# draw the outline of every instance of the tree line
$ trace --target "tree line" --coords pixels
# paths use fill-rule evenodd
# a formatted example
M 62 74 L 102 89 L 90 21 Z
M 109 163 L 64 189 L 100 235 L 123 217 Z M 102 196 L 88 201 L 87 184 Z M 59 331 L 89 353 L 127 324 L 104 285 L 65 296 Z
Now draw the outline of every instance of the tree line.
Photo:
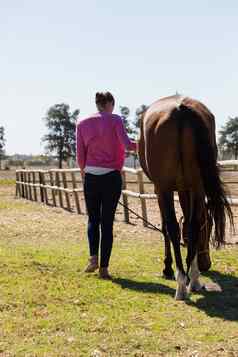
M 43 119 L 47 128 L 48 133 L 41 138 L 45 146 L 46 154 L 55 156 L 58 162 L 59 168 L 62 168 L 63 161 L 68 161 L 70 158 L 75 159 L 76 145 L 75 131 L 76 127 L 76 122 L 80 111 L 77 109 L 71 112 L 68 104 L 62 103 L 51 106 Z M 218 148 L 219 150 L 219 158 L 224 159 L 231 158 L 238 159 L 238 117 L 229 117 L 224 126 L 222 126 L 219 132 Z M 126 129 L 129 135 L 133 139 L 138 138 L 140 118 L 142 114 L 146 111 L 147 107 L 145 104 L 140 105 L 132 116 L 130 114 L 130 109 L 126 106 L 120 106 L 120 113 Z M 3 126 L 0 126 L 0 170 L 2 161 L 6 157 L 5 152 L 6 137 L 5 139 L 5 130 Z

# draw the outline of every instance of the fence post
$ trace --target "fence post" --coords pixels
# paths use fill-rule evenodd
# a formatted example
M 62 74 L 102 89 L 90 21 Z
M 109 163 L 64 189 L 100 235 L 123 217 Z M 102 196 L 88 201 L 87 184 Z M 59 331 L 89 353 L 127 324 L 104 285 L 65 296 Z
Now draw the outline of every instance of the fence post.
M 19 186 L 17 182 L 19 181 L 19 176 L 17 171 L 16 173 L 16 191 L 15 195 L 17 198 L 18 194 Z
M 61 188 L 60 187 L 60 180 L 59 171 L 56 171 L 56 183 L 57 187 Z M 63 207 L 63 205 L 62 192 L 59 188 L 58 192 L 59 194 L 59 199 L 60 207 Z
M 65 191 L 65 197 L 67 205 L 67 208 L 70 212 L 71 208 L 69 196 L 69 192 Z M 65 172 L 62 172 L 63 183 L 63 187 L 66 189 L 68 188 L 66 174 Z
M 50 185 L 53 186 L 54 186 L 54 181 L 53 172 L 51 171 L 49 171 L 50 179 Z M 52 196 L 53 204 L 56 208 L 56 203 L 55 192 L 54 188 L 52 188 Z
M 142 198 L 140 197 L 141 204 L 142 216 L 144 220 L 143 223 L 144 227 L 146 227 L 149 225 L 144 221 L 148 221 L 147 220 L 147 215 L 146 202 L 145 198 Z M 137 176 L 139 189 L 139 193 L 142 194 L 144 193 L 144 187 L 143 176 L 143 172 L 139 170 L 137 172 Z
M 36 180 L 35 171 L 33 171 L 32 174 L 32 179 L 34 187 L 33 185 L 34 199 L 34 201 L 37 201 L 37 190 L 35 184 L 36 186 Z
M 21 188 L 21 197 L 24 198 L 25 198 L 25 194 L 24 181 L 24 176 L 22 171 L 20 172 L 20 176 L 21 186 L 20 184 Z
M 25 170 L 23 173 L 24 180 L 25 196 L 26 199 L 29 199 L 28 190 L 28 186 L 27 185 L 28 181 L 27 178 L 27 174 Z
M 43 204 L 44 200 L 44 191 L 42 186 L 43 184 L 42 179 L 42 175 L 41 171 L 38 171 L 39 175 L 39 179 L 40 191 L 40 195 L 41 201 Z
M 28 181 L 28 185 L 29 199 L 32 200 L 33 200 L 32 197 L 32 193 L 31 178 L 31 172 L 29 172 L 31 171 L 27 172 Z
M 77 185 L 75 177 L 75 172 L 72 171 L 71 173 L 72 181 L 73 192 L 76 206 L 77 213 L 80 214 L 81 212 L 80 204 L 79 199 L 78 192 L 74 190 L 77 189 Z
M 41 172 L 42 176 L 42 183 L 44 187 L 43 188 L 45 198 L 45 202 L 48 206 L 49 203 L 48 198 L 48 192 L 46 186 L 45 188 L 46 184 L 45 177 L 46 172 L 44 171 Z
M 18 190 L 20 193 L 19 188 L 20 187 L 18 183 L 19 179 L 19 176 L 17 171 L 16 173 L 16 191 L 15 195 L 17 198 L 18 194 Z
M 126 223 L 129 223 L 129 212 L 127 208 L 125 207 L 128 207 L 128 199 L 127 195 L 122 192 L 122 196 L 124 208 L 124 218 Z M 126 174 L 124 170 L 122 172 L 122 178 L 123 180 L 122 185 L 122 189 L 125 190 L 126 190 Z
M 24 178 L 24 174 L 21 170 L 20 177 L 21 183 L 22 197 L 23 198 L 25 198 L 25 193 Z

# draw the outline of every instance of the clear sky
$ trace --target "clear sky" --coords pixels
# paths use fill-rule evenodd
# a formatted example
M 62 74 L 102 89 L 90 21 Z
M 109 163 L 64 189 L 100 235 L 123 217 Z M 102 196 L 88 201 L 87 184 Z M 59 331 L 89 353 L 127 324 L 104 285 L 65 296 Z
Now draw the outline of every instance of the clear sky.
M 160 97 L 172 94 L 176 91 L 203 101 L 215 115 L 218 129 L 228 117 L 238 115 L 238 0 L 167 1 L 157 0 L 122 0 L 118 1 L 106 0 L 40 0 L 0 0 L 0 84 L 1 112 L 0 125 L 5 126 L 7 143 L 6 148 L 8 154 L 19 153 L 36 154 L 45 152 L 40 140 L 46 131 L 42 119 L 50 106 L 58 103 L 67 102 L 73 110 L 79 107 L 82 117 L 95 111 L 94 96 L 96 91 L 110 90 L 115 96 L 117 104 L 130 106 L 132 114 L 140 104 L 149 104 Z

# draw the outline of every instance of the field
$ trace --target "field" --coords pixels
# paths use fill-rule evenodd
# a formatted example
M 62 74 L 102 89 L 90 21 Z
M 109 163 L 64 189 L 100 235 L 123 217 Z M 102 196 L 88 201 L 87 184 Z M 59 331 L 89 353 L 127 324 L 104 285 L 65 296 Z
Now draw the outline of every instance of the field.
M 238 356 L 238 248 L 236 244 L 219 251 L 212 250 L 213 267 L 211 271 L 204 276 L 203 280 L 210 285 L 212 291 L 192 295 L 184 302 L 174 301 L 176 282 L 162 279 L 161 274 L 163 264 L 163 242 L 159 233 L 151 229 L 145 229 L 135 218 L 129 226 L 123 222 L 122 210 L 118 211 L 114 232 L 115 240 L 110 269 L 113 276 L 113 281 L 101 281 L 96 274 L 88 275 L 82 272 L 87 261 L 86 216 L 71 214 L 59 208 L 46 207 L 40 204 L 14 198 L 15 188 L 12 173 L 1 173 L 0 184 L 0 232 L 1 236 L 0 251 L 1 258 L 0 263 L 1 274 L 0 283 L 0 357 L 24 356 L 33 357 L 75 357 L 79 356 L 112 357 L 132 356 L 138 357 L 173 356 Z

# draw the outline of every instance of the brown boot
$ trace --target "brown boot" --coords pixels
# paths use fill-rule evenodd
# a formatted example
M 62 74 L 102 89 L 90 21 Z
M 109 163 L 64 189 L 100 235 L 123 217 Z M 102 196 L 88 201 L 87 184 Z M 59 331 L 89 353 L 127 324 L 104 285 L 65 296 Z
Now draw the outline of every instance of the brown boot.
M 84 271 L 87 273 L 91 273 L 98 269 L 98 256 L 94 255 L 96 256 L 92 256 L 89 258 L 89 262 L 88 264 Z
M 108 268 L 106 267 L 100 267 L 99 270 L 99 277 L 106 280 L 111 280 L 112 278 L 108 271 Z

